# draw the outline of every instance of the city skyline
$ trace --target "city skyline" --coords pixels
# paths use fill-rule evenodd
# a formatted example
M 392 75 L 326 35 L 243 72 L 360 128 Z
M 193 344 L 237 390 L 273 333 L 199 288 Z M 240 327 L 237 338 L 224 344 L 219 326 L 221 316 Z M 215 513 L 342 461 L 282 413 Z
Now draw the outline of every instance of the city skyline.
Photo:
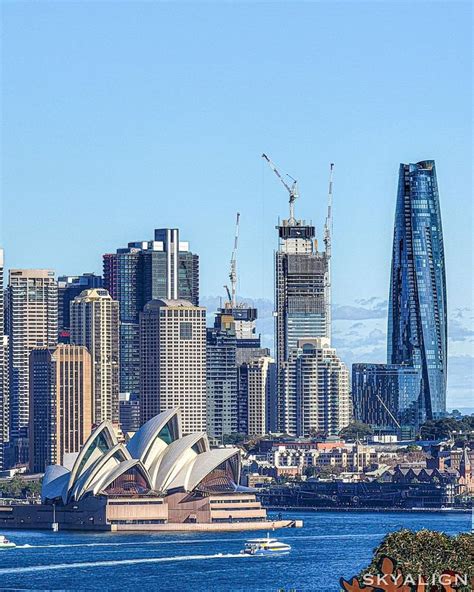
M 464 172 L 470 167 L 469 90 L 469 19 L 462 3 L 449 13 L 441 6 L 401 6 L 300 5 L 296 15 L 289 6 L 253 7 L 238 6 L 183 8 L 149 3 L 131 20 L 128 6 L 117 7 L 111 23 L 106 7 L 42 5 L 41 27 L 36 27 L 37 7 L 11 4 L 3 7 L 4 25 L 3 222 L 2 245 L 5 249 L 6 268 L 49 268 L 59 276 L 101 271 L 101 256 L 123 244 L 148 237 L 151 228 L 178 227 L 201 259 L 201 295 L 223 297 L 236 210 L 242 212 L 238 293 L 249 298 L 273 299 L 274 225 L 287 214 L 286 198 L 259 155 L 268 151 L 281 170 L 299 178 L 301 197 L 295 204 L 297 217 L 313 221 L 320 242 L 325 214 L 328 164 L 335 161 L 333 259 L 332 274 L 334 346 L 348 367 L 355 361 L 385 361 L 387 300 L 398 163 L 432 158 L 437 161 L 446 251 L 449 330 L 448 406 L 468 406 L 473 386 L 472 259 L 469 248 L 457 249 L 458 244 L 472 245 L 471 184 Z M 205 17 L 195 44 L 185 50 L 177 42 L 184 35 L 189 41 L 196 16 Z M 298 30 L 298 43 L 286 44 L 289 15 Z M 406 67 L 419 55 L 430 56 L 430 68 Z M 157 36 L 151 23 L 165 15 L 169 27 Z M 372 33 L 362 40 L 357 26 L 362 20 Z M 47 241 L 35 222 L 45 220 L 49 232 Z M 336 44 L 329 24 L 337 21 L 340 33 Z M 403 48 L 397 42 L 397 27 L 405 31 Z M 88 48 L 78 42 L 87 30 Z M 458 32 L 455 38 L 444 35 L 447 28 Z M 35 248 L 25 248 L 24 235 Z M 239 43 L 244 30 L 247 44 Z

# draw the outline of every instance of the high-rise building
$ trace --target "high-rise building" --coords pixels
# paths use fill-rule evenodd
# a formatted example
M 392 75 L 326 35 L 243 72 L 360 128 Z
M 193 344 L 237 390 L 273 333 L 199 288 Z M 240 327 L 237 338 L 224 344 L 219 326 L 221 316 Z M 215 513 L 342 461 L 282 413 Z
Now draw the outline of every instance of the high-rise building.
M 65 343 L 69 343 L 70 337 L 70 304 L 72 300 L 85 290 L 96 288 L 102 288 L 103 282 L 102 277 L 91 273 L 86 273 L 79 276 L 62 276 L 58 277 L 58 323 L 59 341 Z
M 207 430 L 210 437 L 222 442 L 225 435 L 234 434 L 248 428 L 247 411 L 242 411 L 242 407 L 247 404 L 248 393 L 246 386 L 240 380 L 240 369 L 243 364 L 270 354 L 267 348 L 261 348 L 260 336 L 256 334 L 256 327 L 257 309 L 241 304 L 232 307 L 229 302 L 224 307 L 219 309 L 215 316 L 214 327 L 207 329 Z
M 137 293 L 138 289 L 138 267 L 141 248 L 130 246 L 128 248 L 118 249 L 116 253 L 103 255 L 104 267 L 104 286 L 109 292 L 114 300 L 118 301 L 120 306 L 120 369 L 119 384 L 120 392 L 127 392 L 133 394 L 139 394 L 139 369 L 140 365 L 139 354 L 139 332 L 138 317 L 140 309 Z
M 290 194 L 290 216 L 278 225 L 279 246 L 275 256 L 275 340 L 278 390 L 278 409 L 276 415 L 280 420 L 279 430 L 285 430 L 288 426 L 288 418 L 294 412 L 286 406 L 293 400 L 291 393 L 284 391 L 289 383 L 283 374 L 287 372 L 287 363 L 298 356 L 298 342 L 303 339 L 324 338 L 329 344 L 331 336 L 331 289 L 330 280 L 332 177 L 332 163 L 329 185 L 329 193 L 328 212 L 324 229 L 325 251 L 319 251 L 314 226 L 303 220 L 296 219 L 294 215 L 294 202 L 298 195 L 297 184 L 295 180 L 291 188 L 285 183 L 273 163 L 264 155 Z M 296 430 L 296 424 L 290 428 Z
M 8 339 L 5 334 L 4 319 L 4 254 L 3 249 L 0 249 L 0 471 L 4 466 L 4 446 L 8 440 L 9 424 L 9 408 L 8 401 L 9 397 L 8 388 Z
M 57 345 L 58 295 L 54 271 L 39 269 L 26 270 L 11 269 L 9 275 L 9 283 L 7 292 L 8 304 L 9 364 L 10 441 L 13 452 L 10 456 L 12 464 L 28 462 L 27 432 L 29 423 L 29 357 L 32 350 L 39 347 L 53 348 Z
M 136 432 L 140 427 L 140 414 L 139 399 L 138 395 L 134 395 L 129 393 L 119 393 L 119 404 L 120 426 L 123 433 Z
M 400 165 L 398 191 L 395 219 L 389 304 L 388 333 L 388 363 L 410 365 L 420 371 L 419 410 L 417 422 L 422 424 L 425 420 L 442 417 L 446 410 L 447 346 L 447 309 L 445 267 L 442 227 L 435 163 L 431 160 Z
M 34 349 L 30 355 L 30 425 L 29 429 L 30 461 L 30 472 L 44 472 L 46 466 L 53 464 L 63 464 L 65 454 L 79 452 L 92 431 L 92 381 L 91 357 L 86 347 L 61 344 L 54 350 L 44 349 Z
M 290 435 L 307 437 L 316 433 L 324 433 L 328 435 L 336 435 L 350 422 L 349 371 L 337 356 L 335 349 L 329 347 L 329 340 L 324 338 L 298 340 L 297 348 L 292 349 L 289 359 L 283 363 L 282 371 L 279 376 L 281 392 L 286 395 L 283 406 L 284 414 L 280 419 L 282 430 Z
M 98 424 L 106 420 L 118 423 L 119 419 L 119 303 L 113 299 L 106 289 L 91 289 L 83 292 L 71 302 L 70 316 L 71 320 L 71 343 L 75 345 L 83 345 L 89 350 L 92 361 L 92 382 L 94 406 L 93 415 L 93 423 Z
M 352 394 L 355 419 L 370 425 L 376 433 L 394 434 L 403 439 L 412 439 L 416 434 L 416 427 L 418 426 L 420 377 L 419 370 L 411 366 L 384 364 L 359 363 L 352 366 Z
M 184 433 L 206 431 L 206 308 L 196 306 L 185 300 L 158 299 L 148 302 L 140 316 L 140 415 L 142 424 L 164 410 L 180 407 L 182 411 Z
M 236 358 L 237 349 L 235 332 L 234 328 L 224 329 L 213 327 L 206 330 L 207 351 L 207 431 L 210 437 L 222 442 L 223 436 L 238 433 L 238 378 Z
M 239 419 L 238 432 L 250 435 L 264 435 L 269 432 L 271 423 L 269 406 L 272 402 L 272 395 L 275 390 L 275 368 L 274 359 L 267 355 L 255 357 L 241 364 L 239 368 L 239 400 L 238 413 Z
M 279 248 L 275 258 L 276 334 L 276 344 L 277 362 L 279 366 L 288 358 L 292 349 L 296 348 L 299 339 L 320 337 L 330 339 L 330 300 L 329 259 L 326 252 L 318 252 L 315 237 L 315 228 L 301 220 L 283 220 L 281 225 L 277 227 L 279 232 Z
M 154 239 L 150 241 L 132 242 L 125 248 L 118 249 L 116 253 L 104 255 L 104 287 L 108 289 L 113 298 L 120 302 L 120 391 L 135 395 L 139 393 L 139 371 L 140 367 L 139 352 L 139 315 L 147 302 L 156 299 L 185 299 L 195 305 L 199 304 L 199 257 L 190 251 L 188 242 L 180 241 L 179 229 L 156 229 Z

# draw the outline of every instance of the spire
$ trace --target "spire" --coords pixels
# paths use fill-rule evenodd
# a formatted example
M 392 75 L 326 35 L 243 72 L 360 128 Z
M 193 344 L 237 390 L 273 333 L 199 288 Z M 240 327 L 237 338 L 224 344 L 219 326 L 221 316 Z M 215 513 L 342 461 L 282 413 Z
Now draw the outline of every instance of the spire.
M 460 462 L 460 476 L 465 477 L 471 472 L 471 465 L 467 447 L 464 447 Z

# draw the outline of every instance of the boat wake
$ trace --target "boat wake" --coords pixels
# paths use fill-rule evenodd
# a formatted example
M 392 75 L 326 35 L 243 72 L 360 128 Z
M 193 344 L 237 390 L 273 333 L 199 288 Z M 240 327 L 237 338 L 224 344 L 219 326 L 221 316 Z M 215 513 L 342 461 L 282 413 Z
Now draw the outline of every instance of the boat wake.
M 13 574 L 17 573 L 20 574 L 44 571 L 77 569 L 86 568 L 105 567 L 154 563 L 197 560 L 218 559 L 241 558 L 248 557 L 248 555 L 239 553 L 235 554 L 225 554 L 220 553 L 211 555 L 190 555 L 167 557 L 116 560 L 89 562 L 82 562 L 63 564 L 42 565 L 18 567 L 6 568 L 0 568 L 0 575 Z
M 64 548 L 87 547 L 110 547 L 133 546 L 156 545 L 183 544 L 197 544 L 211 542 L 219 542 L 223 539 L 189 539 L 187 540 L 157 541 L 146 541 L 124 542 L 104 542 L 100 543 L 96 542 L 90 543 L 75 543 L 71 544 L 63 543 L 59 544 L 35 545 L 26 544 L 22 545 L 17 545 L 16 549 L 30 549 L 53 548 Z M 243 539 L 232 539 L 235 540 L 245 540 Z

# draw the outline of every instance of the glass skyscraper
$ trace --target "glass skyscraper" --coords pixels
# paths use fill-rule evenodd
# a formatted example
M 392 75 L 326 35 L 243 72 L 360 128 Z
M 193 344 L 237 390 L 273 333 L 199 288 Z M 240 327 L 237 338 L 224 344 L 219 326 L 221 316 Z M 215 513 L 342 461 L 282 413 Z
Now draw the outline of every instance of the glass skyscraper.
M 389 304 L 388 333 L 388 363 L 411 366 L 420 372 L 420 383 L 418 412 L 418 422 L 422 423 L 428 419 L 442 417 L 446 410 L 447 344 L 447 312 L 445 266 L 441 218 L 435 164 L 431 159 L 420 163 L 400 164 L 398 192 L 395 219 Z
M 414 437 L 418 428 L 420 380 L 420 373 L 415 367 L 387 364 L 359 363 L 352 366 L 352 394 L 355 419 L 372 426 L 376 432 L 384 434 L 396 434 L 402 439 L 410 439 Z
M 139 315 L 149 301 L 159 299 L 184 299 L 197 306 L 199 302 L 199 257 L 190 251 L 188 242 L 180 241 L 179 229 L 155 229 L 154 240 L 148 241 L 130 242 L 126 248 L 117 249 L 116 253 L 105 254 L 103 258 L 104 286 L 115 300 L 120 302 L 120 392 L 135 395 L 139 394 L 140 374 L 139 341 Z

